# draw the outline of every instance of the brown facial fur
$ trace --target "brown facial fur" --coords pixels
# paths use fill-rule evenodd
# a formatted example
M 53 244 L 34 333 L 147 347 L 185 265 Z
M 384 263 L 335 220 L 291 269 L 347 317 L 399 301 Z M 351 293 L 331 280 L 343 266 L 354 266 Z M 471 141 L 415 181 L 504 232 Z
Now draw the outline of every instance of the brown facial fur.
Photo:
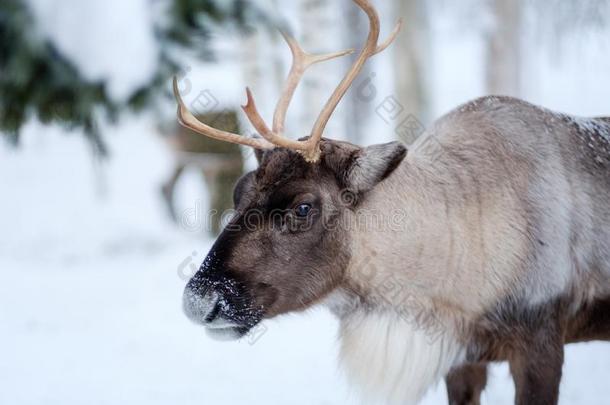
M 341 280 L 349 255 L 345 247 L 345 238 L 340 229 L 328 233 L 326 224 L 336 221 L 342 208 L 337 198 L 339 190 L 332 172 L 320 165 L 309 164 L 297 153 L 283 148 L 266 153 L 258 170 L 244 178 L 239 186 L 240 191 L 236 195 L 236 216 L 225 232 L 235 232 L 236 240 L 233 244 L 226 265 L 232 276 L 242 280 L 253 292 L 255 298 L 261 288 L 273 291 L 273 299 L 263 303 L 267 317 L 291 311 L 303 310 L 332 290 Z M 312 204 L 312 214 L 305 220 L 297 218 L 292 210 L 301 203 Z

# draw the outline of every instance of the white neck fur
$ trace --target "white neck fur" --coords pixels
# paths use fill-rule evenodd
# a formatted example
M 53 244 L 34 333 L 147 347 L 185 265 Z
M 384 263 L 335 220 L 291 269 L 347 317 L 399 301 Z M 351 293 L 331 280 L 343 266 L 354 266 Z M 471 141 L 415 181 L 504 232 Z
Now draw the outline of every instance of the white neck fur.
M 340 357 L 349 381 L 354 384 L 362 398 L 362 403 L 371 404 L 415 404 L 420 401 L 428 389 L 446 375 L 452 367 L 462 361 L 464 356 L 464 349 L 453 334 L 447 331 L 433 333 L 416 323 L 388 310 L 371 312 L 361 309 L 357 309 L 348 313 L 339 314 L 341 321 L 341 350 Z

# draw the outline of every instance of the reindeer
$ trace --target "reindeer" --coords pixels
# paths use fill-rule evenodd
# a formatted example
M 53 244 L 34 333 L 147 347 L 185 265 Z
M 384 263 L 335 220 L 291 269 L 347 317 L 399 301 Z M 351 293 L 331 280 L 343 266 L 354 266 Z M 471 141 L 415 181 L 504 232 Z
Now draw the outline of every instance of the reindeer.
M 309 65 L 346 54 L 307 55 L 292 37 L 284 35 L 295 59 L 276 110 L 271 129 L 262 119 L 249 89 L 244 112 L 262 137 L 248 138 L 215 129 L 195 119 L 182 102 L 174 79 L 179 121 L 186 127 L 206 136 L 256 148 L 259 167 L 241 178 L 234 189 L 235 215 L 211 248 L 200 269 L 186 285 L 183 304 L 186 315 L 217 339 L 238 339 L 264 319 L 325 304 L 340 320 L 341 362 L 367 403 L 416 404 L 431 385 L 446 376 L 450 404 L 477 404 L 486 380 L 486 363 L 507 360 L 516 385 L 516 404 L 557 404 L 565 343 L 610 337 L 610 118 L 578 118 L 560 114 L 509 97 L 484 97 L 468 103 L 440 118 L 408 150 L 399 141 L 364 147 L 321 137 L 329 118 L 367 60 L 390 45 L 400 30 L 400 21 L 386 42 L 379 44 L 380 22 L 376 11 L 368 0 L 353 0 L 369 17 L 370 31 L 363 49 L 324 107 L 309 136 L 295 141 L 284 135 L 286 112 L 299 81 Z

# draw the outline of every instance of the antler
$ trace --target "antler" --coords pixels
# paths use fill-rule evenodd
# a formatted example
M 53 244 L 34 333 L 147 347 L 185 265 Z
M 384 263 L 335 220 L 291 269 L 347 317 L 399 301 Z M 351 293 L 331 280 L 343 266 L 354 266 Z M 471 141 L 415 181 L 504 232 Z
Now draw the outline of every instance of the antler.
M 283 136 L 286 113 L 298 85 L 304 74 L 308 68 L 317 63 L 333 59 L 353 53 L 353 49 L 343 51 L 334 53 L 315 55 L 305 52 L 295 39 L 285 32 L 281 31 L 283 37 L 287 43 L 291 51 L 293 59 L 292 66 L 288 76 L 283 86 L 282 93 L 275 109 L 273 121 L 273 130 L 269 129 L 258 111 L 251 91 L 247 87 L 247 94 L 248 100 L 246 105 L 242 107 L 249 120 L 257 131 L 268 141 L 276 145 L 305 152 L 306 149 L 303 142 L 292 140 Z
M 173 83 L 173 91 L 178 103 L 178 120 L 181 125 L 201 134 L 215 139 L 253 147 L 259 149 L 270 149 L 275 146 L 264 139 L 257 139 L 244 137 L 237 134 L 232 133 L 216 129 L 205 124 L 200 121 L 188 110 L 183 101 L 178 88 L 177 78 L 174 76 Z
M 174 77 L 174 92 L 179 104 L 179 120 L 182 125 L 204 135 L 217 139 L 249 146 L 261 149 L 266 149 L 278 146 L 296 150 L 302 153 L 307 161 L 316 162 L 320 155 L 319 144 L 327 124 L 337 106 L 369 58 L 386 49 L 396 38 L 402 26 L 400 19 L 387 40 L 379 44 L 380 23 L 378 14 L 368 0 L 353 0 L 369 17 L 370 28 L 368 37 L 364 47 L 358 57 L 331 96 L 324 107 L 314 125 L 309 138 L 304 141 L 297 141 L 286 138 L 283 134 L 287 110 L 302 77 L 307 69 L 314 64 L 332 59 L 352 53 L 352 50 L 322 55 L 314 55 L 306 53 L 300 46 L 295 39 L 283 32 L 282 34 L 289 46 L 293 57 L 293 63 L 274 113 L 272 130 L 267 126 L 258 111 L 251 91 L 247 88 L 247 104 L 242 107 L 248 118 L 256 130 L 262 135 L 264 139 L 253 139 L 214 129 L 199 121 L 192 115 L 184 105 L 178 91 L 176 79 Z

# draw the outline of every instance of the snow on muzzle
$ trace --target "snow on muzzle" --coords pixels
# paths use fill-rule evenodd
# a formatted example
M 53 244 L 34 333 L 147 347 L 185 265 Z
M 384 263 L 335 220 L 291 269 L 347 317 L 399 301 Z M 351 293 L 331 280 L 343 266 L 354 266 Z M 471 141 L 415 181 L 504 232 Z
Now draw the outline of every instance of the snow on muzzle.
M 256 306 L 244 287 L 234 279 L 213 273 L 208 270 L 200 269 L 188 283 L 183 293 L 183 309 L 188 318 L 195 323 L 206 327 L 206 332 L 212 337 L 219 340 L 231 340 L 238 339 L 246 335 L 251 328 L 261 321 L 263 314 L 262 308 Z

